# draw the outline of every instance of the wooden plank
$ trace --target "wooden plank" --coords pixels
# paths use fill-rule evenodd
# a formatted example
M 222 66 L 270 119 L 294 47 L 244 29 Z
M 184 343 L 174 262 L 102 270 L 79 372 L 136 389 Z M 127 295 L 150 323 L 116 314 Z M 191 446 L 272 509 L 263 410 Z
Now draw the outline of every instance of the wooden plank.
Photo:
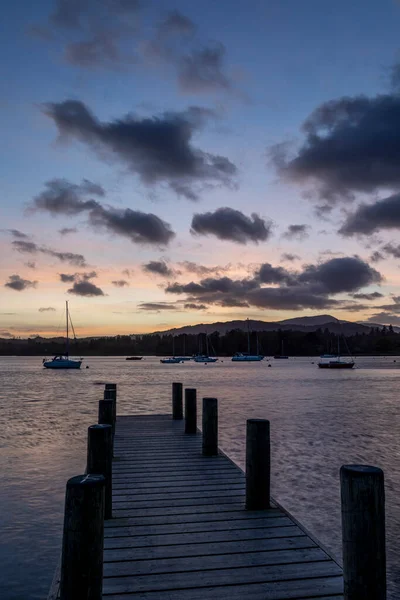
M 171 546 L 159 546 L 135 548 L 111 549 L 106 548 L 104 555 L 104 562 L 116 562 L 171 558 L 220 555 L 223 554 L 242 554 L 248 552 L 268 551 L 277 550 L 286 550 L 299 547 L 303 547 L 303 543 L 308 547 L 314 543 L 306 536 L 300 533 L 298 528 L 290 532 L 286 532 L 287 536 L 275 537 L 271 536 L 264 539 L 258 539 L 242 540 L 239 544 L 237 541 L 210 543 L 211 542 Z
M 287 525 L 276 527 L 251 528 L 243 530 L 200 532 L 193 534 L 185 533 L 166 535 L 158 535 L 144 536 L 108 538 L 104 539 L 104 548 L 108 549 L 127 548 L 137 548 L 149 546 L 183 545 L 188 544 L 213 543 L 230 541 L 234 541 L 238 542 L 247 540 L 264 539 L 275 537 L 289 537 L 302 534 L 301 530 L 297 527 L 290 524 L 292 522 L 287 518 Z
M 158 573 L 174 573 L 196 571 L 203 569 L 208 570 L 227 568 L 243 568 L 249 566 L 307 562 L 330 560 L 328 556 L 320 549 L 316 547 L 312 548 L 307 547 L 307 542 L 299 538 L 303 545 L 299 543 L 297 549 L 256 552 L 190 557 L 170 558 L 151 560 L 128 561 L 116 563 L 104 563 L 104 577 L 154 575 Z
M 228 497 L 220 496 L 216 497 L 200 498 L 178 499 L 174 499 L 172 503 L 174 507 L 190 506 L 194 507 L 195 506 L 212 505 L 221 503 L 221 498 L 225 504 L 241 502 L 243 507 L 245 498 L 244 494 L 240 494 L 238 495 L 231 495 Z M 156 508 L 171 507 L 171 499 L 160 499 L 158 500 L 126 501 L 115 503 L 115 509 L 128 508 L 145 508 L 149 507 Z
M 154 535 L 187 533 L 206 532 L 210 531 L 247 530 L 249 527 L 249 520 L 244 519 L 240 520 L 235 520 L 208 522 L 175 524 L 153 525 L 141 525 L 121 527 L 107 527 L 105 531 L 105 537 L 109 538 L 114 537 L 132 537 Z M 275 518 L 263 518 L 251 520 L 251 528 L 279 527 L 286 526 L 293 524 L 291 520 L 282 515 Z
M 270 566 L 266 565 L 248 566 L 244 568 L 209 570 L 205 570 L 165 574 L 160 574 L 155 578 L 151 573 L 147 576 L 138 576 L 114 577 L 104 579 L 103 588 L 104 594 L 117 593 L 124 593 L 171 590 L 188 589 L 198 589 L 202 587 L 237 585 L 245 583 L 261 583 L 279 581 L 308 579 L 314 577 L 325 577 L 334 576 L 340 574 L 340 568 L 331 561 L 321 561 L 319 562 L 287 564 Z
M 245 585 L 228 585 L 224 587 L 209 587 L 198 589 L 147 592 L 138 594 L 105 594 L 106 600 L 126 600 L 130 597 L 140 600 L 255 600 L 307 600 L 319 598 L 325 600 L 343 600 L 342 590 L 343 586 L 341 577 L 325 577 L 300 580 Z
M 148 524 L 156 525 L 186 523 L 213 523 L 221 521 L 233 521 L 246 519 L 247 521 L 260 520 L 282 516 L 282 512 L 277 509 L 270 509 L 266 511 L 249 511 L 239 510 L 214 512 L 203 514 L 194 513 L 186 514 L 166 515 L 156 516 L 152 514 L 148 515 L 138 515 L 137 517 L 119 518 L 113 518 L 113 520 L 105 522 L 105 529 L 117 527 L 136 526 L 140 526 Z
M 125 490 L 125 494 L 118 490 L 113 495 L 113 499 L 114 503 L 131 500 L 140 501 L 148 498 L 150 501 L 166 499 L 170 501 L 184 497 L 188 499 L 197 498 L 208 498 L 225 497 L 228 493 L 237 494 L 245 491 L 245 484 L 242 482 L 225 486 L 223 485 L 205 486 L 201 489 L 197 488 L 193 490 L 189 487 L 175 488 L 154 488 L 137 491 L 134 489 Z
M 129 505 L 128 507 L 121 509 L 113 509 L 113 519 L 132 517 L 136 518 L 145 517 L 155 517 L 165 515 L 166 517 L 180 515 L 198 515 L 218 512 L 222 514 L 234 510 L 244 510 L 244 503 L 240 502 L 226 503 L 224 499 L 221 503 L 198 505 L 177 506 L 174 502 L 174 506 L 148 507 L 147 505 L 141 508 L 134 505 Z

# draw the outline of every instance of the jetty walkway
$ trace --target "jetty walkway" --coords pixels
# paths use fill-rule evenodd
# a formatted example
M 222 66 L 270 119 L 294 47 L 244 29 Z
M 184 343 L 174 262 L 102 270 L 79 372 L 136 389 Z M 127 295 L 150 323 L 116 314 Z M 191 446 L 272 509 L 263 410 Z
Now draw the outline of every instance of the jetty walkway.
M 77 600 L 129 600 L 288 600 L 362 598 L 363 596 L 344 596 L 342 569 L 328 553 L 286 512 L 269 497 L 269 422 L 255 419 L 247 422 L 246 474 L 218 449 L 217 400 L 203 399 L 203 436 L 196 428 L 196 390 L 187 390 L 185 417 L 183 420 L 182 384 L 173 384 L 173 415 L 152 415 L 118 416 L 115 424 L 115 407 L 108 412 L 110 424 L 104 424 L 107 405 L 116 401 L 116 393 L 105 392 L 105 404 L 101 410 L 103 424 L 89 428 L 88 475 L 74 478 L 67 484 L 66 515 L 64 524 L 63 563 L 53 582 L 48 599 Z M 109 484 L 105 486 L 105 511 L 112 510 L 112 518 L 96 520 L 91 509 L 93 521 L 87 530 L 78 519 L 71 528 L 71 506 L 76 507 L 76 489 L 80 492 L 90 479 L 104 479 L 99 475 L 91 476 L 92 470 L 90 430 L 99 431 L 114 427 L 112 474 Z M 76 562 L 72 555 L 77 546 L 76 529 L 81 529 L 79 557 Z M 93 559 L 100 542 L 104 544 L 101 565 Z M 95 529 L 97 533 L 92 544 L 87 539 Z M 112 471 L 104 467 L 106 480 Z M 381 600 L 385 595 L 367 596 Z M 75 495 L 71 504 L 69 494 Z

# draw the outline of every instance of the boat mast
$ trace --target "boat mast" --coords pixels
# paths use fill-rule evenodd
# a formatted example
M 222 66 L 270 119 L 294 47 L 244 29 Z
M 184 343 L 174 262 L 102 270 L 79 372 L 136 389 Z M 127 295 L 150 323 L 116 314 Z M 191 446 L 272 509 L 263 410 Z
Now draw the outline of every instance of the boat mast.
M 247 329 L 248 345 L 248 355 L 250 355 L 250 336 L 249 323 L 249 319 L 247 319 Z
M 183 356 L 186 356 L 185 350 L 185 346 L 186 334 L 183 334 Z
M 338 333 L 338 358 L 340 358 L 340 337 Z
M 66 355 L 68 358 L 69 354 L 69 325 L 68 306 L 68 301 L 66 301 L 66 339 L 67 337 L 66 344 Z
M 206 354 L 207 358 L 209 356 L 208 341 L 207 333 L 205 333 L 206 343 Z
M 172 335 L 172 354 L 173 358 L 175 356 L 174 345 L 174 335 Z

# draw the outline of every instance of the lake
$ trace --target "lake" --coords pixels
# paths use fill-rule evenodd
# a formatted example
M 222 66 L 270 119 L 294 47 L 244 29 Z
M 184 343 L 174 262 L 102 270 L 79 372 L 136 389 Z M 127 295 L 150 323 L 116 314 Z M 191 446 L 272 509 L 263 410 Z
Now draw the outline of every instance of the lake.
M 400 453 L 399 436 L 400 414 L 400 358 L 359 358 L 356 369 L 349 371 L 318 370 L 315 358 L 291 358 L 287 360 L 271 360 L 271 369 L 266 363 L 234 363 L 225 358 L 214 364 L 161 365 L 158 358 L 146 358 L 141 361 L 127 361 L 119 357 L 88 357 L 80 371 L 54 371 L 42 369 L 40 357 L 0 357 L 0 583 L 2 600 L 35 600 L 45 598 L 59 557 L 61 538 L 65 484 L 69 477 L 82 473 L 85 467 L 87 427 L 97 422 L 98 400 L 102 398 L 104 381 L 118 383 L 118 414 L 171 412 L 171 382 L 176 381 L 198 389 L 198 396 L 216 396 L 219 401 L 220 447 L 240 465 L 244 465 L 246 418 L 268 418 L 271 422 L 272 456 L 272 491 L 274 498 L 298 519 L 339 559 L 341 551 L 339 468 L 343 463 L 360 463 L 376 465 L 384 469 L 386 481 L 388 566 L 391 599 L 400 597 L 400 552 L 397 544 L 400 534 Z

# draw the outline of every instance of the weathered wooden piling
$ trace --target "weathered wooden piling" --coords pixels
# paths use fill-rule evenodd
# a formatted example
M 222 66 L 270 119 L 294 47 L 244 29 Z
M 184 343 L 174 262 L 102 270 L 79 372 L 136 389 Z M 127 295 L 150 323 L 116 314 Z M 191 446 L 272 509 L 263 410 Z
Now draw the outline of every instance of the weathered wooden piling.
M 270 421 L 263 419 L 247 419 L 246 436 L 246 510 L 262 510 L 270 507 Z
M 91 425 L 88 429 L 87 465 L 87 474 L 99 474 L 104 476 L 105 480 L 105 519 L 112 519 L 112 459 L 113 455 L 112 432 L 112 426 L 108 424 Z
M 196 389 L 192 388 L 185 388 L 185 434 L 197 434 L 197 393 Z
M 60 600 L 102 600 L 103 571 L 104 509 L 105 499 L 104 492 L 105 480 L 102 475 L 87 474 L 71 478 L 67 483 L 66 490 L 61 569 Z
M 172 384 L 172 418 L 175 420 L 179 420 L 183 419 L 183 388 L 182 383 L 174 382 Z
M 110 388 L 106 388 L 110 385 L 116 385 L 114 384 L 106 384 L 106 385 L 103 398 L 105 400 L 113 400 L 114 402 L 114 414 L 113 419 L 114 417 L 114 423 L 116 422 L 117 418 L 117 393 L 116 388 L 114 389 Z
M 341 492 L 342 527 L 343 552 L 344 592 L 344 600 L 386 600 L 386 561 L 385 538 L 385 508 L 384 475 L 382 470 L 374 466 L 345 465 L 340 468 Z
M 203 398 L 202 413 L 202 452 L 204 456 L 214 456 L 218 455 L 218 402 L 216 398 Z

